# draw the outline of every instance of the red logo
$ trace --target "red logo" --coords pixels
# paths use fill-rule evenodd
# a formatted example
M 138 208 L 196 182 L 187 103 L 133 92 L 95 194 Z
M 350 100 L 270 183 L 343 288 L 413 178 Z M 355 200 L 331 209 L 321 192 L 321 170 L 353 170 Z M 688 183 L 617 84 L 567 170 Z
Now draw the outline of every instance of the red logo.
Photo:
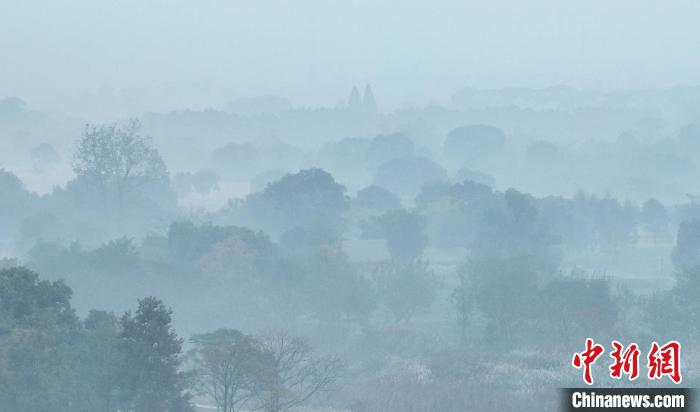
M 660 379 L 665 376 L 678 385 L 682 380 L 680 365 L 680 357 L 681 345 L 676 341 L 671 341 L 660 347 L 657 342 L 653 342 L 647 357 L 648 361 L 648 379 Z M 621 379 L 624 373 L 631 382 L 639 377 L 639 364 L 640 348 L 635 342 L 626 347 L 620 342 L 612 340 L 613 351 L 609 354 L 613 361 L 609 368 L 610 377 L 614 379 Z M 583 381 L 589 385 L 593 385 L 592 366 L 605 351 L 603 346 L 596 343 L 589 337 L 586 341 L 585 350 L 574 354 L 571 364 L 578 369 L 583 368 Z
M 668 376 L 673 382 L 677 384 L 681 382 L 682 378 L 680 370 L 680 356 L 681 344 L 675 341 L 671 341 L 661 347 L 654 341 L 648 355 L 649 379 L 661 379 L 662 376 Z
M 640 352 L 636 343 L 631 343 L 623 352 L 624 346 L 620 343 L 614 340 L 612 342 L 614 349 L 610 356 L 613 358 L 614 362 L 610 367 L 610 376 L 614 379 L 620 379 L 622 374 L 623 373 L 628 375 L 629 380 L 635 380 L 639 374 L 639 358 Z
M 591 368 L 599 356 L 603 354 L 605 350 L 603 346 L 598 344 L 594 344 L 593 339 L 588 338 L 586 341 L 586 350 L 580 353 L 575 353 L 572 362 L 573 366 L 579 370 L 582 366 L 584 369 L 583 376 L 585 381 L 588 385 L 592 385 L 593 383 Z

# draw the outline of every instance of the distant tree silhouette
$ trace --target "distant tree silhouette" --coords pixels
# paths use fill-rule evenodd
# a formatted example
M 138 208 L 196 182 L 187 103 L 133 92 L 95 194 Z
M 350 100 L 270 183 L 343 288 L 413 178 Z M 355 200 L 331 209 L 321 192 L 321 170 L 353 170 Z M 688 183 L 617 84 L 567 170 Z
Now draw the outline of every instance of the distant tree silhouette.
M 675 244 L 671 256 L 673 264 L 678 271 L 684 271 L 700 264 L 700 219 L 692 219 L 681 222 L 679 226 Z
M 364 111 L 368 113 L 377 113 L 377 107 L 374 95 L 372 90 L 371 85 L 367 84 L 365 88 L 362 103 Z
M 356 86 L 353 86 L 353 87 L 349 96 L 348 101 L 348 108 L 353 111 L 361 111 L 363 106 L 362 105 L 360 94 Z

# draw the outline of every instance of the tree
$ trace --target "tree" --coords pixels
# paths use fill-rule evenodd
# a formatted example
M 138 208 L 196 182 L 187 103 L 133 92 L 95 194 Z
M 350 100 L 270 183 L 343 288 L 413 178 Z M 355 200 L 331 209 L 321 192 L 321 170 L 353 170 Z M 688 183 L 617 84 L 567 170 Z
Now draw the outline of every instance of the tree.
M 468 274 L 466 270 L 460 270 L 457 272 L 459 283 L 450 296 L 450 300 L 457 312 L 459 317 L 460 335 L 462 340 L 466 340 L 466 333 L 469 320 L 474 310 L 474 302 L 471 296 Z
M 329 389 L 331 385 L 339 379 L 342 365 L 337 358 L 330 356 L 321 357 L 315 356 L 311 347 L 304 339 L 293 337 L 284 332 L 273 332 L 260 337 L 264 350 L 270 357 L 266 365 L 266 374 L 268 378 L 264 385 L 257 389 L 255 395 L 261 409 L 266 412 L 286 412 L 306 402 L 319 392 Z
M 79 141 L 73 159 L 73 170 L 77 175 L 97 185 L 98 189 L 104 197 L 108 191 L 114 190 L 121 206 L 126 194 L 132 189 L 140 184 L 152 182 L 167 183 L 169 178 L 166 167 L 157 150 L 151 146 L 151 142 L 140 134 L 141 125 L 137 120 L 133 119 L 123 126 L 113 125 L 86 125 L 83 136 Z
M 599 201 L 597 205 L 596 215 L 598 240 L 599 244 L 604 248 L 613 252 L 617 252 L 624 247 L 636 243 L 638 239 L 637 226 L 639 210 L 629 202 L 622 204 L 616 199 L 608 198 L 604 198 Z
M 118 239 L 114 239 L 89 252 L 92 265 L 97 271 L 115 276 L 127 276 L 139 273 L 142 268 L 141 258 L 138 251 L 136 243 L 131 239 L 125 237 Z
M 30 150 L 30 155 L 33 165 L 33 173 L 43 173 L 52 169 L 59 163 L 61 159 L 54 147 L 47 143 L 42 143 Z
M 218 183 L 220 179 L 218 175 L 212 172 L 204 171 L 198 171 L 193 173 L 185 172 L 176 174 L 173 180 L 174 185 L 177 191 L 182 195 L 188 195 L 193 192 L 195 192 L 201 195 L 207 195 L 219 189 Z
M 672 251 L 671 259 L 676 269 L 682 271 L 693 267 L 700 264 L 700 219 L 692 219 L 681 222 L 679 226 L 675 245 Z
M 138 308 L 135 314 L 128 312 L 121 318 L 120 348 L 125 357 L 120 373 L 123 392 L 121 409 L 134 412 L 179 412 L 191 410 L 188 402 L 189 394 L 185 393 L 186 383 L 184 374 L 178 371 L 181 362 L 180 358 L 183 342 L 172 328 L 171 319 L 172 312 L 159 300 L 153 297 L 148 297 L 139 301 Z
M 670 296 L 667 295 L 666 301 L 660 303 L 659 313 L 652 316 L 662 319 L 664 325 L 661 327 L 670 333 L 677 333 L 679 327 L 687 332 L 690 336 L 696 336 L 700 329 L 698 325 L 698 319 L 700 319 L 700 303 L 697 298 L 700 291 L 700 265 L 695 265 L 684 268 L 676 273 L 677 284 L 670 292 Z
M 445 155 L 450 159 L 462 163 L 467 159 L 471 163 L 480 161 L 498 152 L 503 146 L 506 140 L 505 134 L 499 129 L 493 126 L 476 124 L 458 127 L 449 132 L 444 144 Z
M 513 329 L 517 320 L 527 319 L 527 315 L 534 312 L 533 302 L 537 293 L 537 276 L 532 263 L 528 258 L 519 257 L 517 258 L 473 258 L 460 268 L 465 279 L 460 287 L 469 291 L 469 297 L 473 302 L 475 308 L 489 321 L 490 338 L 509 340 L 513 338 Z
M 362 108 L 362 104 L 359 92 L 356 86 L 353 86 L 350 94 L 348 98 L 348 108 L 353 111 L 360 111 Z
M 670 237 L 670 233 L 669 229 L 670 219 L 664 206 L 662 203 L 655 199 L 648 199 L 643 205 L 640 215 L 640 219 L 645 231 L 650 234 L 655 242 L 661 239 L 667 239 Z
M 0 236 L 5 237 L 11 237 L 17 229 L 22 219 L 31 213 L 38 196 L 28 191 L 23 183 L 15 174 L 0 167 Z
M 354 200 L 354 204 L 358 207 L 373 210 L 384 211 L 401 208 L 401 201 L 395 194 L 385 189 L 375 185 L 371 185 L 359 191 L 358 191 Z
M 261 345 L 254 337 L 245 335 L 239 331 L 230 329 L 220 329 L 211 333 L 196 335 L 191 339 L 194 347 L 191 353 L 191 357 L 194 367 L 197 388 L 203 393 L 215 401 L 219 411 L 224 412 L 235 412 L 242 405 L 249 400 L 262 379 L 263 363 L 266 359 Z
M 119 319 L 111 313 L 101 311 L 91 310 L 82 324 L 79 341 L 72 347 L 70 362 L 74 371 L 75 381 L 76 400 L 73 404 L 73 411 L 96 412 L 117 412 L 120 393 L 119 371 L 123 364 L 125 358 L 120 350 L 118 337 L 120 329 Z
M 180 342 L 169 327 L 169 313 L 160 302 L 152 298 L 141 301 L 138 314 L 134 318 L 128 314 L 120 321 L 110 313 L 91 311 L 84 321 L 80 322 L 70 304 L 71 290 L 62 281 L 52 282 L 40 280 L 39 275 L 25 268 L 15 267 L 0 270 L 0 410 L 31 412 L 166 412 L 190 411 L 186 396 L 180 388 L 184 387 L 183 375 L 177 371 Z
M 373 169 L 384 163 L 397 159 L 414 156 L 415 150 L 414 143 L 409 137 L 401 133 L 394 133 L 385 135 L 378 135 L 371 140 L 365 151 L 365 158 L 370 168 Z
M 478 171 L 463 167 L 458 170 L 455 175 L 453 180 L 457 183 L 461 183 L 467 181 L 487 186 L 491 188 L 495 186 L 495 178 L 492 176 Z
M 70 304 L 71 290 L 61 281 L 51 282 L 39 279 L 39 275 L 25 268 L 14 267 L 0 270 L 0 409 L 11 411 L 41 412 L 48 411 L 69 411 L 74 396 L 71 363 L 66 361 L 76 340 L 79 327 L 78 320 Z
M 472 246 L 472 254 L 477 257 L 520 258 L 525 258 L 535 265 L 535 269 L 539 272 L 546 275 L 552 274 L 558 265 L 560 257 L 558 246 L 561 241 L 550 232 L 548 219 L 540 213 L 537 200 L 529 195 L 510 189 L 504 193 L 500 207 L 485 211 L 483 219 Z
M 362 103 L 365 112 L 373 114 L 377 112 L 377 107 L 374 95 L 372 90 L 371 85 L 367 84 L 364 91 Z
M 556 333 L 563 333 L 567 338 L 573 324 L 578 326 L 581 333 L 595 335 L 612 328 L 617 320 L 618 312 L 618 306 L 612 294 L 611 282 L 607 279 L 589 279 L 578 277 L 558 277 L 549 282 L 541 291 L 541 297 L 540 301 L 543 307 L 543 318 L 548 320 L 548 324 L 557 325 Z
M 476 233 L 480 230 L 483 223 L 485 213 L 489 210 L 498 209 L 501 204 L 500 194 L 492 191 L 490 187 L 470 181 L 465 181 L 461 183 L 451 185 L 444 182 L 433 182 L 424 185 L 414 201 L 419 209 L 421 214 L 426 217 L 426 231 L 432 245 L 445 250 L 451 250 L 463 253 L 473 246 Z
M 295 261 L 299 282 L 289 282 L 289 288 L 301 288 L 302 300 L 307 306 L 318 318 L 331 324 L 337 324 L 339 320 L 356 321 L 362 323 L 367 321 L 376 304 L 374 292 L 370 281 L 363 276 L 350 261 L 339 245 L 324 245 L 316 248 L 310 255 L 299 256 Z
M 261 232 L 255 232 L 245 227 L 231 226 L 218 226 L 207 223 L 198 226 L 191 222 L 174 222 L 169 227 L 167 237 L 167 245 L 170 259 L 180 267 L 191 271 L 198 267 L 210 270 L 218 268 L 225 269 L 235 263 L 247 262 L 256 264 L 259 270 L 269 274 L 271 265 L 275 265 L 276 248 L 267 236 Z
M 22 100 L 16 97 L 7 97 L 0 99 L 0 116 L 7 116 L 16 115 L 22 113 L 26 111 L 26 103 Z
M 384 214 L 363 225 L 363 237 L 367 239 L 373 239 L 382 238 L 387 240 L 387 247 L 393 258 L 397 260 L 410 261 L 417 259 L 422 255 L 427 243 L 427 237 L 425 233 L 425 221 L 423 217 L 417 213 L 408 211 L 404 209 L 400 209 L 387 212 Z
M 231 175 L 249 177 L 260 171 L 260 167 L 264 164 L 260 151 L 256 146 L 249 142 L 242 143 L 229 143 L 213 151 L 211 155 L 212 162 L 217 171 L 226 175 Z
M 426 183 L 434 181 L 444 181 L 448 180 L 447 173 L 442 167 L 433 161 L 425 157 L 417 157 L 411 156 L 396 159 L 386 162 L 379 166 L 375 175 L 374 184 L 386 188 L 395 193 L 403 195 L 415 195 L 421 188 Z
M 377 264 L 374 275 L 380 299 L 393 315 L 396 322 L 406 322 L 419 313 L 428 311 L 432 305 L 436 294 L 436 279 L 424 261 L 395 261 Z
M 249 196 L 244 206 L 250 209 L 251 214 L 267 225 L 271 222 L 279 221 L 281 227 L 268 229 L 273 232 L 277 231 L 281 232 L 298 227 L 318 229 L 335 236 L 339 235 L 342 229 L 342 213 L 349 207 L 349 200 L 345 194 L 345 187 L 335 181 L 331 175 L 322 169 L 306 169 L 294 174 L 288 174 L 276 181 L 269 184 L 263 192 Z M 267 211 L 270 215 L 263 215 Z M 265 219 L 259 219 L 261 215 Z

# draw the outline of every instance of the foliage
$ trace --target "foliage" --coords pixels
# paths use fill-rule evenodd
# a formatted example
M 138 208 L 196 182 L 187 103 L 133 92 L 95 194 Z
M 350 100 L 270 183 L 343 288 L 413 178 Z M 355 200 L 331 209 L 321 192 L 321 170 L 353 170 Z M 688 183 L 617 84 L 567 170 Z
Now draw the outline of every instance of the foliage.
M 427 244 L 428 239 L 425 233 L 425 221 L 422 216 L 414 212 L 410 212 L 404 209 L 389 211 L 367 223 L 363 224 L 363 237 L 367 239 L 375 239 L 379 238 L 386 239 L 388 249 L 394 259 L 406 261 L 411 261 L 420 257 L 423 253 Z
M 532 263 L 525 257 L 509 257 L 507 258 L 473 258 L 466 262 L 460 270 L 465 279 L 461 287 L 469 291 L 469 299 L 473 301 L 474 306 L 488 321 L 494 338 L 501 338 L 508 339 L 512 338 L 514 324 L 520 319 L 527 318 L 534 310 L 532 302 L 536 301 L 537 287 L 537 276 Z M 462 300 L 455 302 L 462 304 Z
M 375 175 L 374 184 L 401 195 L 415 195 L 425 183 L 433 181 L 444 181 L 448 180 L 447 173 L 444 168 L 427 157 L 419 156 L 409 156 L 391 160 L 379 166 Z
M 523 258 L 535 264 L 534 269 L 544 274 L 553 273 L 559 262 L 558 240 L 550 231 L 546 218 L 540 214 L 536 200 L 531 196 L 510 189 L 503 194 L 502 208 L 487 210 L 471 249 L 473 255 L 478 257 L 515 258 Z
M 401 201 L 395 194 L 381 187 L 375 185 L 371 185 L 357 192 L 355 199 L 353 201 L 357 207 L 380 211 L 384 211 L 401 208 Z
M 115 124 L 107 125 L 87 125 L 83 135 L 78 144 L 73 161 L 73 167 L 76 175 L 85 177 L 98 186 L 101 193 L 111 190 L 116 190 L 120 199 L 138 182 L 146 182 L 151 181 L 162 182 L 168 180 L 168 173 L 164 163 L 156 149 L 155 150 L 147 139 L 139 134 L 141 124 L 136 120 L 132 119 L 125 126 L 121 127 Z
M 430 270 L 426 262 L 416 260 L 410 261 L 395 261 L 381 263 L 376 266 L 373 274 L 377 287 L 379 299 L 391 312 L 396 322 L 407 322 L 417 314 L 427 312 L 431 307 L 436 297 L 437 281 L 434 275 Z
M 120 350 L 124 353 L 124 362 L 120 371 L 120 384 L 123 389 L 123 396 L 120 402 L 123 409 L 135 412 L 180 412 L 189 410 L 188 395 L 185 391 L 186 383 L 184 374 L 179 371 L 183 340 L 177 336 L 171 325 L 172 312 L 159 300 L 152 296 L 139 301 L 138 310 L 133 314 L 125 313 L 120 320 L 121 331 L 118 337 Z
M 693 267 L 700 264 L 700 220 L 696 219 L 680 222 L 676 239 L 676 243 L 671 253 L 672 261 L 677 270 L 682 271 Z

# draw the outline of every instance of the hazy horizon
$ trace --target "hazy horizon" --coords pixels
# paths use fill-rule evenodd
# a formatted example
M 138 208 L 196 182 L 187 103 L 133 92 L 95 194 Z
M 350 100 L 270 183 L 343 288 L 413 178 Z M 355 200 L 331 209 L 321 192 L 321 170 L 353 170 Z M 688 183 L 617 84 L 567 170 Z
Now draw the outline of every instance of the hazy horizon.
M 264 95 L 284 96 L 300 107 L 332 106 L 346 97 L 351 87 L 372 84 L 378 97 L 379 110 L 388 111 L 410 104 L 446 103 L 452 94 L 464 87 L 485 88 L 516 87 L 541 88 L 563 85 L 591 91 L 658 88 L 700 84 L 700 64 L 699 27 L 700 4 L 690 1 L 668 3 L 606 2 L 598 1 L 574 4 L 540 0 L 519 5 L 504 0 L 480 4 L 473 2 L 441 1 L 427 9 L 421 1 L 402 2 L 400 8 L 388 1 L 357 1 L 338 3 L 305 0 L 294 4 L 279 1 L 233 2 L 214 0 L 203 2 L 169 1 L 138 2 L 133 0 L 94 3 L 87 1 L 25 1 L 0 0 L 0 54 L 5 62 L 0 67 L 0 96 L 18 96 L 38 109 L 71 111 L 71 101 L 80 112 L 85 101 L 99 102 L 108 113 L 110 104 L 131 112 L 215 108 L 237 98 Z

